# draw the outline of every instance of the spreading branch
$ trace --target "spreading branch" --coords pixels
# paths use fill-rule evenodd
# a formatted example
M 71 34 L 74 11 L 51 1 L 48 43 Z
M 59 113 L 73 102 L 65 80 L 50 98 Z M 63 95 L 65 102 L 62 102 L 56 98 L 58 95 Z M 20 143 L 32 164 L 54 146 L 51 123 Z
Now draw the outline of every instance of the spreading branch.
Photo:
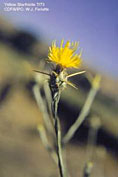
M 66 134 L 63 139 L 63 144 L 67 144 L 71 139 L 74 135 L 77 130 L 85 119 L 89 112 L 95 97 L 99 88 L 100 84 L 101 77 L 100 75 L 96 75 L 92 82 L 91 83 L 92 86 L 89 92 L 88 96 L 84 105 L 76 121 L 75 122 L 70 128 Z

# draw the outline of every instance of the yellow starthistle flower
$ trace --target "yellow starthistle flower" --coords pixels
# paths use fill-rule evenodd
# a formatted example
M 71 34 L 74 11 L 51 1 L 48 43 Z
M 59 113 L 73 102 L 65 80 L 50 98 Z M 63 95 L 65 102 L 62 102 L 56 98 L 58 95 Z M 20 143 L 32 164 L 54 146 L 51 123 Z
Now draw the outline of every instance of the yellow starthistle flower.
M 78 43 L 77 42 L 73 43 L 70 43 L 70 41 L 67 41 L 65 45 L 66 46 L 63 46 L 64 40 L 62 40 L 61 43 L 60 47 L 58 47 L 56 46 L 56 42 L 53 42 L 51 47 L 49 47 L 49 52 L 48 56 L 49 60 L 63 67 L 64 68 L 69 68 L 71 67 L 76 68 L 80 67 L 81 63 L 82 59 L 81 61 L 81 52 L 78 54 L 75 53 L 77 49 L 78 45 Z
M 56 67 L 53 69 L 51 74 L 50 74 L 43 72 L 35 70 L 33 71 L 38 72 L 47 75 L 50 77 L 49 81 L 49 85 L 51 89 L 52 94 L 53 96 L 56 92 L 57 93 L 62 90 L 67 86 L 65 85 L 69 85 L 75 88 L 76 88 L 76 86 L 70 82 L 69 83 L 68 78 L 81 74 L 85 73 L 85 71 L 80 71 L 76 73 L 70 74 L 67 73 L 66 69 L 69 68 L 76 68 L 80 67 L 82 59 L 81 58 L 81 52 L 78 54 L 75 53 L 77 49 L 78 45 L 78 43 L 77 42 L 73 43 L 70 43 L 70 41 L 67 41 L 65 45 L 66 46 L 63 46 L 64 40 L 62 40 L 61 43 L 60 47 L 58 47 L 56 46 L 56 42 L 52 42 L 52 46 L 50 47 L 49 48 L 49 52 L 48 57 L 49 61 L 51 61 L 56 64 Z

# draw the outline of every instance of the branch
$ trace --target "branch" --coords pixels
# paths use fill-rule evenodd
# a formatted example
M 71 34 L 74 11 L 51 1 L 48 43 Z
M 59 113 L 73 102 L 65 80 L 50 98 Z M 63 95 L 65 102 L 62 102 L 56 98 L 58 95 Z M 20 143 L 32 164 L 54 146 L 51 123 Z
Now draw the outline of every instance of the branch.
M 47 110 L 46 105 L 46 104 L 43 99 L 40 92 L 40 88 L 39 84 L 35 84 L 33 88 L 33 93 L 35 97 L 38 107 L 40 108 L 43 115 L 44 122 L 47 130 L 48 130 L 49 133 L 53 134 L 53 129 L 51 121 L 49 117 L 50 117 Z
M 95 152 L 96 145 L 97 135 L 99 129 L 101 125 L 101 122 L 99 118 L 95 116 L 96 117 L 92 117 L 89 122 L 90 124 L 90 126 L 88 134 L 88 141 L 87 154 L 86 156 L 88 160 L 87 161 L 84 168 L 83 173 L 83 177 L 90 177 L 92 172 L 93 165 Z
M 101 75 L 100 77 L 100 75 L 96 75 L 91 84 L 92 86 L 92 88 L 91 88 L 85 103 L 80 113 L 80 114 L 75 122 L 70 128 L 64 137 L 62 142 L 64 143 L 62 144 L 65 144 L 69 142 L 74 135 L 77 130 L 85 119 L 89 112 L 95 97 L 100 86 Z
M 47 136 L 45 129 L 42 125 L 38 125 L 38 127 L 37 128 L 42 142 L 44 146 L 49 153 L 56 164 L 58 165 L 58 162 L 57 155 L 54 149 L 50 146 Z
M 40 108 L 43 115 L 44 122 L 47 130 L 48 130 L 48 134 L 49 132 L 52 136 L 54 140 L 54 134 L 53 130 L 54 130 L 50 120 L 48 112 L 46 108 L 46 105 L 42 97 L 40 92 L 40 88 L 39 84 L 35 84 L 34 88 L 33 86 L 33 91 L 38 107 Z M 37 129 L 38 129 L 40 136 L 42 142 L 44 146 L 51 155 L 55 163 L 58 164 L 57 157 L 57 155 L 53 148 L 51 147 L 48 141 L 48 140 L 44 126 L 45 125 L 40 124 L 42 125 L 38 125 Z

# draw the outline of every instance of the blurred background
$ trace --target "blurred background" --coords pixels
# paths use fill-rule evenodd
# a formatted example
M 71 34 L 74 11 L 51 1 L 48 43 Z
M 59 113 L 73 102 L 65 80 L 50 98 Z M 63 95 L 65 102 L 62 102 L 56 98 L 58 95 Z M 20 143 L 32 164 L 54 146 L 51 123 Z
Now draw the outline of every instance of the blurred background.
M 91 177 L 117 177 L 118 172 L 117 168 L 118 162 L 118 61 L 117 57 L 118 47 L 118 0 L 105 0 L 101 1 L 93 0 L 87 1 L 73 0 L 56 0 L 42 1 L 50 11 L 33 11 L 28 12 L 24 11 L 20 12 L 9 11 L 5 11 L 5 2 L 16 3 L 20 1 L 14 0 L 9 1 L 5 0 L 0 0 L 0 87 L 0 177 L 8 177 L 12 176 L 21 177 L 53 177 L 58 176 L 58 170 L 56 166 L 53 162 L 49 154 L 44 147 L 40 139 L 38 132 L 36 128 L 38 124 L 44 125 L 42 112 L 36 103 L 33 93 L 33 87 L 37 81 L 35 73 L 31 70 L 35 69 L 44 70 L 50 72 L 52 66 L 46 63 L 48 52 L 48 47 L 54 39 L 60 44 L 61 39 L 80 42 L 80 46 L 83 50 L 82 58 L 83 62 L 81 69 L 88 71 L 83 75 L 74 77 L 72 81 L 77 85 L 78 90 L 67 88 L 63 93 L 59 105 L 59 115 L 61 122 L 63 135 L 66 133 L 70 126 L 74 123 L 82 108 L 89 92 L 91 86 L 88 80 L 87 75 L 93 76 L 97 73 L 102 76 L 101 86 L 94 101 L 90 112 L 70 143 L 66 146 L 67 154 L 67 165 L 72 176 L 83 176 L 83 169 L 86 162 L 90 157 L 91 148 L 88 148 L 88 143 L 92 142 L 92 156 L 94 156 L 94 165 Z M 96 117 L 100 120 L 100 125 L 93 143 L 90 133 L 91 127 L 91 119 L 96 121 Z M 20 3 L 26 3 L 26 0 L 21 0 Z M 27 0 L 27 3 L 32 3 L 32 0 Z M 43 77 L 38 74 L 39 80 Z M 34 0 L 33 3 L 38 3 Z M 45 82 L 45 79 L 40 81 Z

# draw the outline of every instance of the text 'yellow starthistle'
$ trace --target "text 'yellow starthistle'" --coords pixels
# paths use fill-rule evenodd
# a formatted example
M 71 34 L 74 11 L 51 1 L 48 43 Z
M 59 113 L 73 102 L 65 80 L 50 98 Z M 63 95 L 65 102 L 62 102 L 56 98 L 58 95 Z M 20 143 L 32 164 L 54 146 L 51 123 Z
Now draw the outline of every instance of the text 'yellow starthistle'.
M 70 43 L 70 41 L 67 41 L 65 45 L 66 46 L 63 46 L 64 40 L 62 40 L 61 43 L 60 47 L 58 47 L 56 46 L 56 42 L 53 42 L 51 47 L 49 47 L 49 52 L 48 56 L 49 60 L 59 65 L 60 65 L 65 68 L 72 68 L 70 67 L 76 68 L 80 67 L 81 61 L 82 61 L 81 58 L 81 52 L 78 54 L 75 53 L 77 49 L 78 45 L 78 43 L 77 42 L 73 43 Z

